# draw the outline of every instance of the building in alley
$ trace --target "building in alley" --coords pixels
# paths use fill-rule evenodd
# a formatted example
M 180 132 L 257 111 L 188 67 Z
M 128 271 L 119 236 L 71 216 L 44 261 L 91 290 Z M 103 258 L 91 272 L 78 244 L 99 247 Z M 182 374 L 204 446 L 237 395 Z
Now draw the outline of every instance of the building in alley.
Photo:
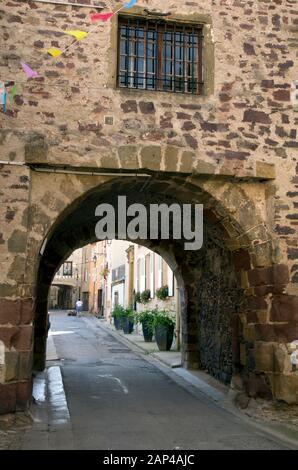
M 104 313 L 104 298 L 106 278 L 107 274 L 106 263 L 106 258 L 107 242 L 102 241 L 84 246 L 82 250 L 81 279 L 82 279 L 81 290 L 81 299 L 83 302 L 83 310 L 97 316 L 102 317 Z
M 73 309 L 77 300 L 81 297 L 81 269 L 83 250 L 79 249 L 72 253 L 72 254 L 61 266 L 56 273 L 52 282 L 49 294 L 48 305 L 50 309 L 59 309 L 63 310 L 68 309 Z

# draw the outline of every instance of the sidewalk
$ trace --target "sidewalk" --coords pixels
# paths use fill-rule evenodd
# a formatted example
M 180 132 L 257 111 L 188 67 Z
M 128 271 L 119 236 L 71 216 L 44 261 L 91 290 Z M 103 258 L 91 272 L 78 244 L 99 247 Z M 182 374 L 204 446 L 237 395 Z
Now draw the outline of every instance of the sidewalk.
M 145 342 L 143 335 L 139 326 L 136 329 L 132 334 L 125 334 L 120 330 L 116 330 L 114 326 L 109 324 L 103 320 L 99 320 L 102 322 L 109 328 L 118 335 L 135 345 L 145 353 L 151 355 L 166 365 L 171 368 L 177 368 L 182 366 L 181 357 L 181 353 L 176 350 L 176 344 L 175 339 L 170 351 L 159 351 L 158 347 L 155 341 L 149 342 Z

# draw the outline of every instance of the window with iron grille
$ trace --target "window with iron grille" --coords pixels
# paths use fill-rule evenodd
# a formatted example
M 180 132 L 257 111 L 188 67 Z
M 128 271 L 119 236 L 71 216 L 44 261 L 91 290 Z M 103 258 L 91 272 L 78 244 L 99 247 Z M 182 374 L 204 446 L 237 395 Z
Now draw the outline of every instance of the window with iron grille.
M 71 278 L 73 271 L 73 266 L 72 262 L 65 262 L 63 265 L 63 276 L 70 276 Z
M 200 94 L 202 90 L 202 29 L 198 27 L 159 20 L 146 20 L 127 17 L 119 17 L 118 42 L 118 87 L 173 92 L 179 93 Z

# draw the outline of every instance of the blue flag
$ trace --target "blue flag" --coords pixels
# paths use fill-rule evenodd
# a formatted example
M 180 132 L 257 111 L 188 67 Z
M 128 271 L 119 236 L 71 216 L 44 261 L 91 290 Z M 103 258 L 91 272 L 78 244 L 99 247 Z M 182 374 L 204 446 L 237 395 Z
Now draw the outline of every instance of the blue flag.
M 137 2 L 137 0 L 130 0 L 128 3 L 124 4 L 124 8 L 127 9 L 128 9 L 134 6 Z
M 3 112 L 5 113 L 6 111 L 6 106 L 7 94 L 4 83 L 1 80 L 0 82 L 0 105 L 2 105 Z

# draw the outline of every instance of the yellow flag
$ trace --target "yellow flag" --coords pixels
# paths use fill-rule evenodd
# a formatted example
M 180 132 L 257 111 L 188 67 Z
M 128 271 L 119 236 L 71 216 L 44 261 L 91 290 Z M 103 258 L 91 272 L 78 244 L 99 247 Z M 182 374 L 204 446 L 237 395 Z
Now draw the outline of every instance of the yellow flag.
M 54 57 L 56 57 L 60 56 L 62 52 L 58 49 L 53 47 L 52 48 L 46 49 L 46 52 Z
M 75 30 L 68 30 L 63 32 L 66 32 L 64 33 L 70 35 L 76 38 L 77 42 L 78 41 L 86 37 L 88 33 L 84 32 L 85 31 Z

